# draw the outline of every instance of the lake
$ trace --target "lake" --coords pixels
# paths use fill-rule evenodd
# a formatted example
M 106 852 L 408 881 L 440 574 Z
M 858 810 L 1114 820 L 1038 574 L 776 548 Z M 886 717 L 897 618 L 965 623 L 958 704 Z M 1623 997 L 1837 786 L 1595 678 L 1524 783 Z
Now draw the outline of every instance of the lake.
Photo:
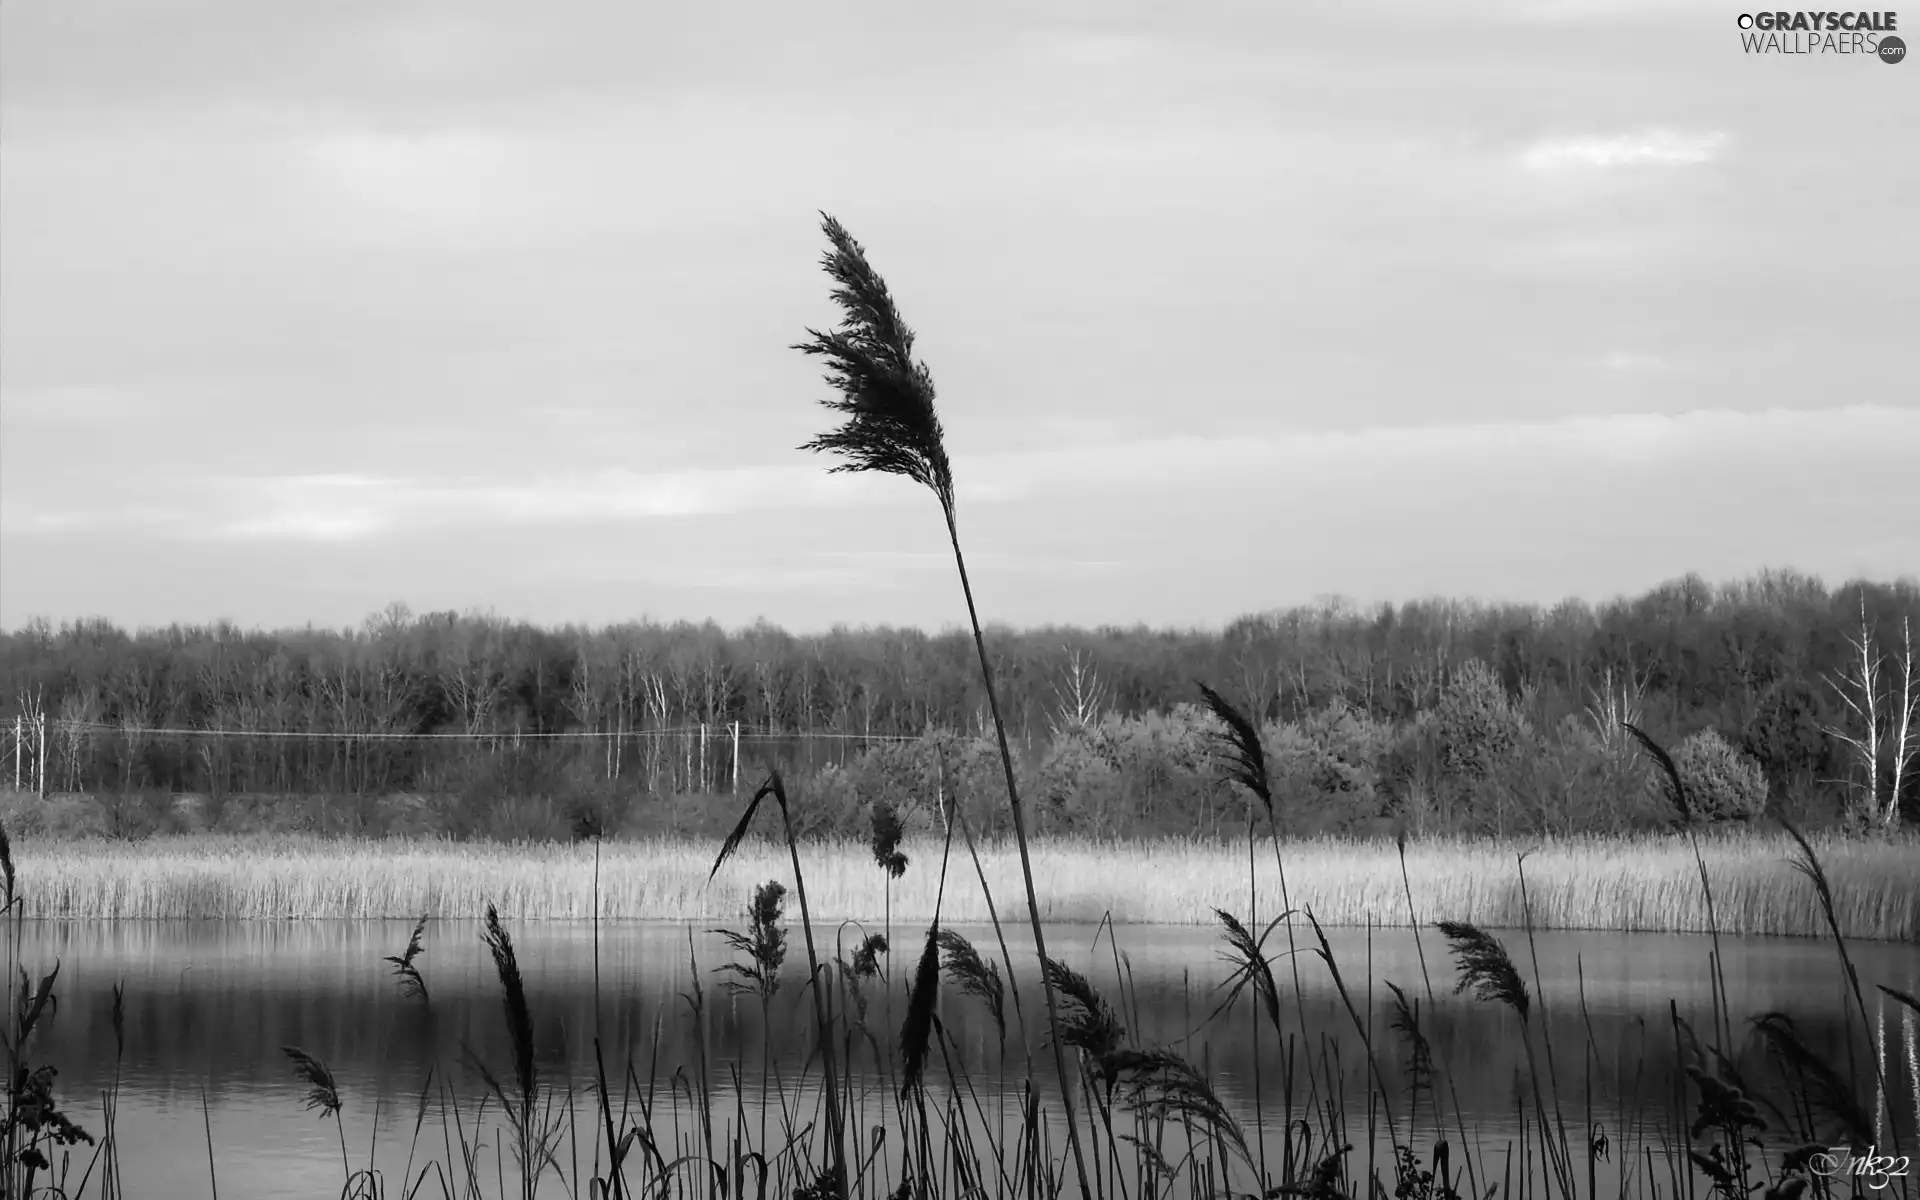
M 59 959 L 58 1008 L 34 1037 L 32 1061 L 57 1065 L 59 1094 L 80 1124 L 99 1132 L 102 1093 L 119 1075 L 119 1135 L 131 1194 L 159 1199 L 208 1195 L 207 1125 L 222 1197 L 335 1197 L 343 1177 L 336 1125 L 310 1112 L 281 1046 L 295 1044 L 330 1066 L 340 1085 L 349 1153 L 364 1166 L 378 1105 L 376 1161 L 396 1197 L 428 1071 L 453 1088 L 469 1121 L 485 1087 L 463 1056 L 466 1049 L 504 1078 L 512 1074 L 498 983 L 475 921 L 431 923 L 420 964 L 432 1005 L 403 997 L 384 955 L 399 954 L 411 929 L 404 922 L 27 922 L 22 962 L 38 975 Z M 1609 1177 L 1650 1137 L 1656 1153 L 1681 1078 L 1669 1002 L 1705 1035 L 1709 1022 L 1709 939 L 1691 936 L 1552 933 L 1538 937 L 1540 987 L 1532 1020 L 1552 1045 L 1558 1091 L 1582 1147 L 1588 1105 L 1610 1144 Z M 656 1078 L 659 1110 L 671 1109 L 669 1078 L 705 1064 L 722 1081 L 735 1061 L 754 1079 L 764 1051 L 791 1079 L 813 1037 L 803 994 L 806 946 L 796 925 L 766 1038 L 757 999 L 727 996 L 713 970 L 732 957 L 717 935 L 674 923 L 602 924 L 599 933 L 599 1030 L 611 1072 L 631 1061 L 640 1089 Z M 1171 1045 L 1208 1067 L 1221 1097 L 1250 1122 L 1254 1062 L 1261 1063 L 1268 1126 L 1282 1128 L 1278 1046 L 1263 1028 L 1257 1057 L 1246 1004 L 1187 1041 L 1219 1003 L 1227 969 L 1210 928 L 1121 926 L 1121 987 L 1107 936 L 1090 925 L 1050 929 L 1049 948 L 1112 999 L 1139 1045 Z M 1452 993 L 1455 968 L 1437 931 L 1421 934 L 1435 997 L 1429 1003 L 1418 947 L 1408 930 L 1329 930 L 1336 958 L 1362 1017 L 1370 1011 L 1382 1078 L 1403 1105 L 1409 1079 L 1405 1050 L 1389 1026 L 1386 979 L 1420 1000 L 1422 1021 L 1472 1134 L 1496 1158 L 1515 1134 L 1527 1072 L 1512 1011 Z M 574 1082 L 587 1109 L 596 1023 L 593 934 L 585 922 L 509 923 L 527 985 L 541 1072 Z M 1843 1022 L 1851 1002 L 1831 943 L 1812 940 L 1724 938 L 1726 983 L 1736 1020 L 1776 1009 L 1793 1016 L 1805 1042 L 1845 1069 Z M 1861 942 L 1852 946 L 1890 1088 L 1882 1101 L 1863 1083 L 1862 1103 L 1911 1148 L 1920 1132 L 1920 1037 L 1911 1012 L 1884 997 L 1876 983 L 1920 995 L 1920 946 Z M 1369 1086 L 1364 1054 L 1326 966 L 1306 948 L 1288 965 L 1283 931 L 1275 967 L 1292 1028 L 1293 966 L 1306 999 L 1296 1017 L 1312 1040 L 1326 1032 L 1344 1047 L 1338 1062 L 1312 1058 L 1317 1087 L 1361 1097 Z M 981 1003 L 948 989 L 940 1016 L 982 1087 L 1002 1080 L 999 1038 Z M 904 1007 L 897 980 L 909 974 L 925 930 L 896 930 L 895 993 L 874 995 L 868 1019 L 891 1048 Z M 1029 1008 L 1042 1002 L 1030 970 L 1031 938 L 1008 938 Z M 706 1003 L 702 1026 L 688 1016 L 690 934 Z M 431 1114 L 414 1160 L 446 1157 L 438 1115 Z M 117 1065 L 111 987 L 125 982 L 124 1052 Z M 1535 974 L 1524 933 L 1500 933 L 1533 989 Z M 1004 1077 L 1012 1087 L 1025 1075 L 1016 1027 Z M 962 927 L 986 958 L 998 957 L 990 929 Z M 1035 1070 L 1045 1087 L 1053 1066 L 1035 1038 Z M 1296 1106 L 1310 1102 L 1304 1070 L 1293 1080 Z M 1364 1106 L 1349 1137 L 1365 1151 Z M 1854 1075 L 1872 1079 L 1862 1053 Z

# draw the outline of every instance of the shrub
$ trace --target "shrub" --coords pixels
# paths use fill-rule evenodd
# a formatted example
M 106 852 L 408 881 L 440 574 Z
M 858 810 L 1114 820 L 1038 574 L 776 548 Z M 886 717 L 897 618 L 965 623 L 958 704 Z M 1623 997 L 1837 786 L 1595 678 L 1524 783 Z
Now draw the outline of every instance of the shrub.
M 1483 662 L 1475 658 L 1462 665 L 1441 698 L 1434 712 L 1434 730 L 1443 770 L 1462 782 L 1489 780 L 1527 745 L 1532 729 L 1524 713 L 1510 701 L 1497 675 Z
M 1115 768 L 1107 741 L 1097 729 L 1075 727 L 1064 730 L 1053 739 L 1040 763 L 1038 792 L 1034 793 L 1038 832 L 1076 831 L 1101 836 L 1116 831 L 1125 821 L 1128 806 L 1124 782 Z
M 1337 699 L 1297 723 L 1271 723 L 1263 731 L 1262 740 L 1274 778 L 1277 798 L 1308 826 L 1322 831 L 1347 830 L 1357 823 L 1380 816 L 1384 808 L 1382 778 L 1395 737 L 1392 726 Z
M 172 795 L 160 789 L 141 788 L 129 790 L 116 790 L 103 793 L 98 797 L 103 813 L 105 831 L 109 837 L 126 840 L 142 840 L 157 833 L 174 832 L 179 827 Z
M 1682 740 L 1671 753 L 1697 815 L 1709 821 L 1744 821 L 1756 818 L 1766 810 L 1768 787 L 1764 771 L 1758 762 L 1733 747 L 1714 729 L 1706 729 Z

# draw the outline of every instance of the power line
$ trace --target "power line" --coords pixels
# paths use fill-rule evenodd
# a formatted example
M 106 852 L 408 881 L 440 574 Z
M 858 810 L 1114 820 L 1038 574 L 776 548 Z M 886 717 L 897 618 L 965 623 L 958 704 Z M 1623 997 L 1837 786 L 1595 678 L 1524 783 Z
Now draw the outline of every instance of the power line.
M 105 734 L 134 737 L 193 737 L 334 740 L 462 741 L 514 739 L 539 740 L 654 739 L 701 735 L 703 726 L 607 731 L 526 731 L 430 732 L 149 727 L 65 720 L 48 721 L 48 728 L 74 733 Z M 875 742 L 918 742 L 920 735 L 907 735 L 816 732 L 764 733 L 741 729 L 737 735 L 742 741 L 803 740 L 851 740 Z M 732 736 L 729 725 L 717 724 L 703 727 L 709 737 Z

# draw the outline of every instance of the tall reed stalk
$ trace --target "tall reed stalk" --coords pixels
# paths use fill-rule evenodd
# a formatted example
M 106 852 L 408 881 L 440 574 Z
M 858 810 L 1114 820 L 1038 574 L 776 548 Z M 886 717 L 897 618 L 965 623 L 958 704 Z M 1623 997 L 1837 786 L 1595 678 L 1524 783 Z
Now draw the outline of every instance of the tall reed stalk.
M 809 965 L 809 995 L 815 1015 L 826 1084 L 822 1091 L 827 1113 L 830 1161 L 829 1173 L 834 1194 L 844 1196 L 848 1185 L 844 1118 L 835 1062 L 831 995 L 823 980 L 814 938 L 812 917 L 798 851 L 798 843 L 782 775 L 774 770 L 754 795 L 717 855 L 709 880 L 737 850 L 748 832 L 759 805 L 771 795 L 781 813 L 783 834 L 795 876 L 795 889 L 801 908 L 802 927 Z
M 820 402 L 846 420 L 800 448 L 837 454 L 844 460 L 830 469 L 836 472 L 876 472 L 904 476 L 930 489 L 939 502 L 963 592 L 1003 768 L 1036 951 L 1043 965 L 1048 955 L 1030 859 L 1028 830 L 987 650 L 958 534 L 954 487 L 930 371 L 913 357 L 914 334 L 905 324 L 882 278 L 869 266 L 863 249 L 835 218 L 822 214 L 824 231 L 832 245 L 822 264 L 837 286 L 831 296 L 843 309 L 843 323 L 831 333 L 809 329 L 810 340 L 792 347 L 828 362 L 827 381 L 840 395 Z M 1068 1137 L 1082 1194 L 1093 1196 L 1074 1106 L 1074 1084 L 1059 1034 L 1059 1009 L 1053 981 L 1043 968 L 1041 976 Z

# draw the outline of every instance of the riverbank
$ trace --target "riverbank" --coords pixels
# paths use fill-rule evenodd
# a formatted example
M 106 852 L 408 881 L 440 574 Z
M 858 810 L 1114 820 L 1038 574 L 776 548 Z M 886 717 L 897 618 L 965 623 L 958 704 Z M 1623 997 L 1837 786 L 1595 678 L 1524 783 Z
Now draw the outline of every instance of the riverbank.
M 512 844 L 276 836 L 195 835 L 143 841 L 21 839 L 14 855 L 30 916 L 89 919 L 285 919 L 473 917 L 491 901 L 510 920 L 585 919 L 593 914 L 594 850 L 591 844 Z M 1405 868 L 1419 918 L 1510 929 L 1526 923 L 1515 856 L 1525 851 L 1526 896 L 1535 928 L 1702 933 L 1709 926 L 1691 848 L 1678 836 L 1516 842 L 1444 839 L 1408 843 Z M 1216 906 L 1245 912 L 1249 871 L 1245 845 L 1168 840 L 1109 843 L 1042 840 L 1032 850 L 1035 881 L 1046 921 L 1213 924 Z M 608 842 L 600 849 L 599 914 L 603 920 L 727 921 L 738 917 L 754 884 L 773 878 L 792 884 L 785 846 L 751 841 L 708 883 L 716 846 L 677 840 Z M 1792 846 L 1783 836 L 1756 834 L 1707 838 L 1702 844 L 1723 935 L 1823 936 L 1827 931 L 1812 885 L 1788 862 Z M 1289 899 L 1331 926 L 1406 925 L 1407 896 L 1394 843 L 1324 839 L 1282 843 Z M 1866 841 L 1824 836 L 1812 841 L 1834 888 L 1836 916 L 1848 937 L 1920 942 L 1920 838 Z M 824 842 L 802 845 L 802 865 L 815 921 L 879 921 L 889 908 L 889 882 L 863 843 Z M 925 839 L 905 845 L 911 864 L 890 887 L 894 923 L 930 920 L 939 882 L 940 843 Z M 981 865 L 1002 919 L 1024 919 L 1017 852 L 1008 844 L 981 847 Z M 949 922 L 986 921 L 989 909 L 970 860 L 956 847 L 943 910 Z M 1280 881 L 1269 845 L 1255 853 L 1263 913 L 1276 911 Z

